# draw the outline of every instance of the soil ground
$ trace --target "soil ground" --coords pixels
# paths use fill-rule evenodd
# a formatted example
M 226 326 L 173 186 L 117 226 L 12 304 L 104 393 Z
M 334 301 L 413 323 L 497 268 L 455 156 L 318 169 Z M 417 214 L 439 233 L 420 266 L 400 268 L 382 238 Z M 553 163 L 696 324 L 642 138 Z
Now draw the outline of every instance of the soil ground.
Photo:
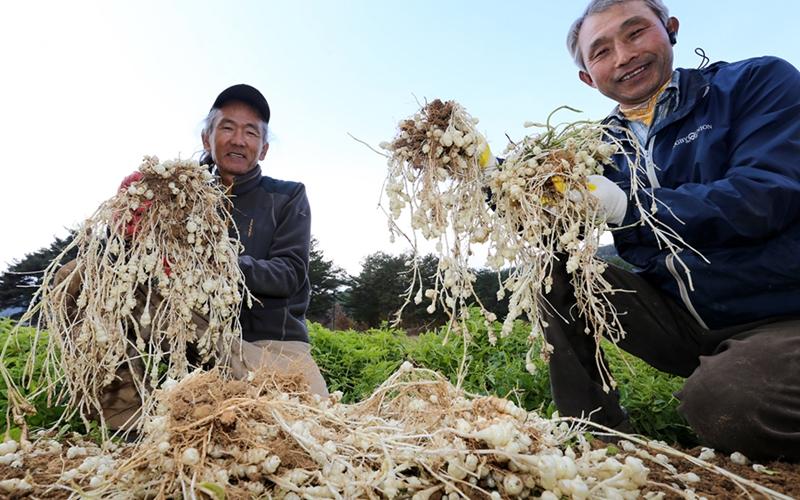
M 705 461 L 737 476 L 788 497 L 800 499 L 800 464 L 779 461 L 765 462 L 754 462 L 766 467 L 766 472 L 755 470 L 751 461 L 744 465 L 733 462 L 727 454 L 715 453 L 715 457 Z M 733 480 L 720 473 L 714 472 L 693 464 L 688 461 L 675 458 L 669 462 L 677 468 L 679 473 L 694 472 L 700 479 L 695 489 L 695 494 L 711 499 L 760 498 L 770 498 L 774 496 L 757 493 L 752 487 L 746 491 Z M 651 462 L 646 464 L 650 468 L 649 479 L 655 482 L 668 485 L 674 482 L 673 474 Z M 678 450 L 695 458 L 700 455 L 702 448 L 697 448 Z M 683 494 L 667 494 L 666 499 L 683 499 Z M 603 443 L 598 446 L 608 446 Z

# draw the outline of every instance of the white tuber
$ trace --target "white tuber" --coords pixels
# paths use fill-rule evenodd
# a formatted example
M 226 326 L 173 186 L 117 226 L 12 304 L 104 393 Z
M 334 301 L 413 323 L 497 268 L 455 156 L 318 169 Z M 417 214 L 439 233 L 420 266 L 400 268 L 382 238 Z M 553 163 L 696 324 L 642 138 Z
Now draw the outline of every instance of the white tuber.
M 700 460 L 704 460 L 706 461 L 711 460 L 715 458 L 715 454 L 714 449 L 705 447 L 701 448 L 701 452 L 698 457 Z
M 14 478 L 0 481 L 0 491 L 8 493 L 26 492 L 31 490 L 32 488 L 31 484 L 24 479 Z
M 1 444 L 0 445 L 0 455 L 4 455 L 16 452 L 18 448 L 18 443 L 14 440 L 8 440 Z
M 277 470 L 279 466 L 281 461 L 279 456 L 275 455 L 271 455 L 262 463 L 261 467 L 264 472 L 268 474 L 273 474 Z
M 730 455 L 730 460 L 735 463 L 740 465 L 744 465 L 748 464 L 749 461 L 746 456 L 739 452 L 735 452 Z
M 73 446 L 67 450 L 67 459 L 71 459 L 83 456 L 85 456 L 87 452 L 85 447 Z
M 521 479 L 515 474 L 509 474 L 504 477 L 503 482 L 503 487 L 506 493 L 510 495 L 517 495 L 521 493 L 523 489 L 523 483 Z
M 18 453 L 7 453 L 7 454 L 0 456 L 0 465 L 9 465 L 21 459 L 21 455 Z
M 181 461 L 184 465 L 193 466 L 198 464 L 200 460 L 200 456 L 198 450 L 192 447 L 188 447 L 190 448 L 185 449 L 181 457 Z

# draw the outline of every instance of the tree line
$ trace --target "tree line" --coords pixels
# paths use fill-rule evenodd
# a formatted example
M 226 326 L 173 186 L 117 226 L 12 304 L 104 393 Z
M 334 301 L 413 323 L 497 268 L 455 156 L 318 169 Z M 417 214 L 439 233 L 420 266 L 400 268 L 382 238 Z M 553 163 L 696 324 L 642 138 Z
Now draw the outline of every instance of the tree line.
M 316 238 L 312 238 L 310 251 L 309 276 L 311 291 L 307 318 L 333 329 L 369 329 L 393 321 L 397 312 L 403 306 L 411 280 L 413 254 L 393 255 L 378 251 L 363 259 L 361 271 L 356 275 L 351 275 L 325 257 Z M 51 244 L 14 261 L 0 276 L 0 316 L 19 318 L 28 307 L 42 281 L 44 269 L 72 242 L 74 232 L 63 238 L 56 237 Z M 448 318 L 439 306 L 433 314 L 427 313 L 428 299 L 417 305 L 413 300 L 404 307 L 399 326 L 410 331 L 428 330 L 445 324 Z M 482 268 L 476 271 L 475 293 L 484 305 L 502 318 L 507 313 L 507 302 L 496 299 L 499 283 L 497 273 Z M 424 289 L 433 288 L 438 261 L 434 255 L 419 256 L 417 263 Z M 76 257 L 77 248 L 62 258 L 62 264 Z

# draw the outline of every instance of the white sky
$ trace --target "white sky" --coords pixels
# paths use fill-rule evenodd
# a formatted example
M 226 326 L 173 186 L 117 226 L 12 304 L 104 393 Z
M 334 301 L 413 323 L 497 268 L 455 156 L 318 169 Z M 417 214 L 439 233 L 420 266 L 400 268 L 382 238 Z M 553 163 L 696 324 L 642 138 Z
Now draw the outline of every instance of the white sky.
M 194 156 L 200 149 L 199 125 L 217 94 L 232 83 L 250 83 L 265 93 L 272 110 L 272 143 L 263 167 L 267 175 L 306 183 L 313 214 L 312 230 L 327 258 L 355 274 L 363 257 L 382 249 L 396 254 L 407 249 L 403 244 L 390 245 L 384 216 L 377 207 L 385 171 L 385 160 L 348 137 L 347 132 L 373 145 L 392 138 L 396 123 L 416 110 L 416 99 L 456 99 L 477 117 L 495 152 L 503 149 L 506 133 L 519 139 L 526 120 L 542 121 L 553 108 L 566 104 L 582 109 L 589 118 L 601 118 L 613 104 L 579 81 L 564 44 L 566 30 L 585 5 L 584 0 L 496 2 L 406 0 L 402 2 L 356 1 L 98 1 L 4 2 L 0 10 L 0 46 L 2 51 L 0 140 L 3 156 L 0 207 L 0 269 L 47 244 L 89 215 L 112 194 L 123 177 L 138 167 L 143 154 L 156 154 L 163 159 Z M 775 54 L 800 67 L 799 4 L 796 0 L 733 1 L 667 0 L 671 13 L 681 20 L 675 64 L 696 67 L 695 47 L 703 47 L 712 61 Z

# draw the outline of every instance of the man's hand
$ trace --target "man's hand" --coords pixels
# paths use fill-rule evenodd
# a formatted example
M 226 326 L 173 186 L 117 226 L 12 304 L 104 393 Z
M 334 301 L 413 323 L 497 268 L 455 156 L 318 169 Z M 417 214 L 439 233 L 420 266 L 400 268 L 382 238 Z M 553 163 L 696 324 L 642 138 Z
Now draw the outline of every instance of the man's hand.
M 56 273 L 53 282 L 53 287 L 57 286 L 69 278 L 71 278 L 66 288 L 66 309 L 67 315 L 71 320 L 75 320 L 77 312 L 77 299 L 80 294 L 82 286 L 81 274 L 72 275 L 77 265 L 77 260 L 73 259 L 62 266 Z
M 615 183 L 604 176 L 600 175 L 590 175 L 588 178 L 588 187 L 591 194 L 598 199 L 601 211 L 605 214 L 607 223 L 618 225 L 622 223 L 627 212 L 628 201 L 626 193 Z

